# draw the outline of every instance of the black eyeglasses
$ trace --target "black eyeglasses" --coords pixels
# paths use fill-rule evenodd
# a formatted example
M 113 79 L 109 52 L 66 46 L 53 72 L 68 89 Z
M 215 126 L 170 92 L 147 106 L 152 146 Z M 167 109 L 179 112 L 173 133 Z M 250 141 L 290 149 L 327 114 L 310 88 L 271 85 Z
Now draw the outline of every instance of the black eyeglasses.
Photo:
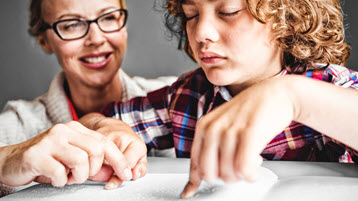
M 116 9 L 104 14 L 93 20 L 79 19 L 71 19 L 61 20 L 56 22 L 52 25 L 45 23 L 45 29 L 53 29 L 56 34 L 63 40 L 73 40 L 78 39 L 84 37 L 88 33 L 89 29 L 91 23 L 96 23 L 100 29 L 102 31 L 106 33 L 118 31 L 124 27 L 126 23 L 128 13 L 126 9 Z

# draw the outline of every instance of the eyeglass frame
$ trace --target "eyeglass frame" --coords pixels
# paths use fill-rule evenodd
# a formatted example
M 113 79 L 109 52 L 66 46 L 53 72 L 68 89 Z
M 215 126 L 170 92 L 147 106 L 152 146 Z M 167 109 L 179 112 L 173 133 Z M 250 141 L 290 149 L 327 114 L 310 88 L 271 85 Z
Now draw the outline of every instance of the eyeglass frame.
M 74 19 L 70 19 L 60 20 L 55 22 L 51 25 L 48 23 L 44 22 L 44 30 L 51 29 L 63 40 L 66 41 L 76 40 L 84 37 L 88 34 L 90 27 L 91 23 L 96 23 L 98 27 L 102 32 L 106 33 L 110 33 L 118 31 L 125 27 L 127 21 L 128 15 L 128 11 L 125 9 L 115 9 L 101 15 L 95 19 L 93 20 L 88 20 L 81 18 Z M 82 22 L 86 22 L 87 24 L 87 29 L 83 36 L 77 38 L 69 39 L 64 39 L 61 35 L 57 29 L 57 25 L 62 22 L 71 21 L 73 20 L 76 20 Z M 119 11 L 124 13 L 124 22 L 122 26 L 116 30 L 110 31 L 106 31 L 102 30 L 102 29 L 98 23 L 98 20 L 102 17 L 116 11 Z

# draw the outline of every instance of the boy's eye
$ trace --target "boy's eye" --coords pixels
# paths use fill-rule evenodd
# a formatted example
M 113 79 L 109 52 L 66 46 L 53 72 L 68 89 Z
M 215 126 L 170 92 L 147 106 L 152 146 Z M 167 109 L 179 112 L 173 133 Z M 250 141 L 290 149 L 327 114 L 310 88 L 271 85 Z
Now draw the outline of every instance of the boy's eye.
M 188 5 L 184 4 L 182 6 L 183 11 L 182 9 L 182 15 L 184 20 L 187 21 L 188 21 L 198 16 L 199 14 L 199 13 L 196 7 L 192 5 Z
M 227 16 L 232 16 L 237 15 L 240 11 L 239 9 L 238 11 L 232 12 L 227 12 L 229 13 L 225 12 L 219 12 L 220 15 Z
M 185 15 L 184 14 L 185 21 L 188 21 L 198 16 L 198 14 L 188 17 Z

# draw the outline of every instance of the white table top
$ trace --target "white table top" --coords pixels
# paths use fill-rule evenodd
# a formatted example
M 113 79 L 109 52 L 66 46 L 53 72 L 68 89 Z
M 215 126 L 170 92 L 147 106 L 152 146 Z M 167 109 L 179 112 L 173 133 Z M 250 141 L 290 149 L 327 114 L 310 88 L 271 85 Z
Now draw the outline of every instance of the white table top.
M 292 176 L 325 176 L 348 177 L 358 177 L 358 164 L 335 163 L 331 162 L 312 162 L 290 161 L 263 161 L 262 166 L 268 168 L 276 174 L 281 178 Z M 148 157 L 148 173 L 188 173 L 190 166 L 190 159 L 174 158 Z
M 277 181 L 266 195 L 264 200 L 273 200 L 277 201 L 284 200 L 326 200 L 358 200 L 358 164 L 327 163 L 323 162 L 304 162 L 282 161 L 264 161 L 262 166 L 274 172 L 278 177 Z M 148 176 L 159 174 L 171 175 L 175 174 L 187 177 L 189 171 L 190 163 L 190 159 L 164 158 L 148 157 Z M 24 191 L 28 193 L 32 191 L 28 190 L 37 183 L 34 183 L 24 187 L 17 188 L 18 192 L 16 192 L 11 196 L 5 196 L 3 200 L 23 200 Z M 49 187 L 44 187 L 44 190 L 40 192 L 44 194 Z M 132 199 L 121 199 L 124 200 L 134 200 Z M 65 197 L 66 191 L 63 191 Z M 184 183 L 187 179 L 183 179 Z M 123 189 L 127 188 L 125 185 Z
M 272 188 L 267 195 L 264 200 L 272 200 L 276 201 L 285 200 L 302 200 L 306 201 L 310 200 L 315 201 L 322 200 L 326 201 L 330 200 L 334 201 L 341 200 L 358 200 L 358 164 L 337 163 L 329 162 L 311 162 L 289 161 L 263 161 L 262 166 L 274 172 L 279 178 L 277 183 Z M 188 173 L 190 166 L 190 159 L 156 158 L 149 158 L 148 172 L 161 173 L 165 172 L 170 173 Z

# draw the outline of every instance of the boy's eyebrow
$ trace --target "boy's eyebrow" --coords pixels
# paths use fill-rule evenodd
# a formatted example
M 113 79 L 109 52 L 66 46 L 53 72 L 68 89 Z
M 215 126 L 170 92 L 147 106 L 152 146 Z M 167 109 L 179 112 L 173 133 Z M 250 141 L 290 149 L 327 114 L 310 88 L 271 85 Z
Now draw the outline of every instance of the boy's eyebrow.
M 194 4 L 193 0 L 183 0 L 182 5 L 185 5 L 183 4 L 188 5 L 194 5 Z M 209 2 L 216 2 L 221 0 L 206 0 Z
M 183 0 L 182 5 L 193 5 L 194 4 L 192 0 Z

